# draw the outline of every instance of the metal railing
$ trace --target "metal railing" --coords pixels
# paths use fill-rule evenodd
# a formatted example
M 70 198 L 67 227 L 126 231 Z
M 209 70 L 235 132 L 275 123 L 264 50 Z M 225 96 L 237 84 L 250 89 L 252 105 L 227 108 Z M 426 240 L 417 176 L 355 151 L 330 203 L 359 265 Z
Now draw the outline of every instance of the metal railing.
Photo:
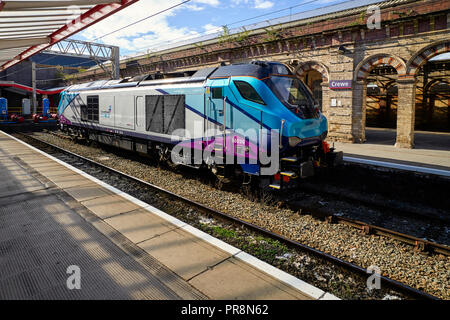
M 8 114 L 22 114 L 22 107 L 20 106 L 8 106 Z M 50 114 L 51 113 L 57 113 L 57 107 L 53 106 L 49 109 Z M 42 113 L 43 109 L 42 106 L 38 106 L 36 110 L 36 113 Z

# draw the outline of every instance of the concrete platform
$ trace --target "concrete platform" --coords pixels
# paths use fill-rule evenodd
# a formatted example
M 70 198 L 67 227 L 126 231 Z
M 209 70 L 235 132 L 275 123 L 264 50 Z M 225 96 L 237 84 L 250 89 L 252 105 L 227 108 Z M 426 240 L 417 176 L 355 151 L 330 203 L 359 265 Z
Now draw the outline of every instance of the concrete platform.
M 337 151 L 344 151 L 344 160 L 349 161 L 366 163 L 370 165 L 374 165 L 390 167 L 402 170 L 414 171 L 445 176 L 450 176 L 450 133 L 415 132 L 415 149 L 404 149 L 394 147 L 396 131 L 392 129 L 370 128 L 366 128 L 366 142 L 362 144 L 355 144 L 334 142 L 334 145 Z
M 335 299 L 337 298 L 257 259 L 130 196 L 34 148 L 14 139 L 0 130 L 0 228 L 0 299 Z M 67 268 L 72 265 L 79 266 L 81 271 L 81 289 L 68 290 L 66 283 L 68 277 Z

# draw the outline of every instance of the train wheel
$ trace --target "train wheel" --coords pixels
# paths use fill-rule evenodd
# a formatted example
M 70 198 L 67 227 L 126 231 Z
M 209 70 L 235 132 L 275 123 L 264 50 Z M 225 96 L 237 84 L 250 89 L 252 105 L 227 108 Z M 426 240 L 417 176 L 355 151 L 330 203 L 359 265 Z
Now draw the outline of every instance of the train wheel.
M 174 169 L 179 165 L 177 164 L 172 162 L 171 157 L 171 150 L 168 148 L 170 147 L 162 146 L 158 149 L 158 164 L 161 165 L 167 165 L 169 168 Z

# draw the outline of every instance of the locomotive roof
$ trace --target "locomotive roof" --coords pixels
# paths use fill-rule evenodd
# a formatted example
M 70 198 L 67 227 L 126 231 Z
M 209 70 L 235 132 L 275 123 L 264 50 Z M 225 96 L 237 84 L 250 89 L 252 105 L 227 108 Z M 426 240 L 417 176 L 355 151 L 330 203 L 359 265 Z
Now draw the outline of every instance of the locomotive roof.
M 250 63 L 240 64 L 234 64 L 226 66 L 204 68 L 199 70 L 189 77 L 172 78 L 162 79 L 136 81 L 136 77 L 132 79 L 110 80 L 102 80 L 86 83 L 73 85 L 67 88 L 66 91 L 92 90 L 147 86 L 172 84 L 176 84 L 202 82 L 207 79 L 222 78 L 227 78 L 231 76 L 249 76 L 261 79 L 269 77 L 272 74 L 277 74 L 290 75 L 292 74 L 286 66 L 280 63 L 274 62 L 254 61 Z M 142 79 L 146 79 L 146 77 L 142 77 Z
M 280 63 L 274 62 L 256 61 L 252 61 L 254 62 L 243 64 L 234 64 L 232 65 L 219 67 L 210 77 L 211 79 L 218 78 L 226 78 L 232 76 L 249 76 L 261 79 L 269 77 L 272 74 L 277 74 L 290 75 L 292 74 L 286 66 Z

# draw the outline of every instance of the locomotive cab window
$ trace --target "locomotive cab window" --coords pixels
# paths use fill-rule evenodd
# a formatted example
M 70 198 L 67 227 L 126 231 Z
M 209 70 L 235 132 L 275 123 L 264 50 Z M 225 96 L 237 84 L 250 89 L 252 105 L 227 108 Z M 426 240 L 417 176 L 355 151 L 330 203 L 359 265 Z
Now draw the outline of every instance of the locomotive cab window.
M 240 81 L 236 80 L 237 81 L 233 81 L 242 97 L 247 100 L 264 105 L 266 104 L 263 100 L 252 86 L 248 83 L 244 81 Z
M 87 105 L 82 105 L 80 106 L 81 116 L 81 120 L 86 121 L 88 121 L 98 123 L 99 121 L 99 98 L 96 94 L 96 96 L 87 96 Z
M 88 121 L 87 108 L 88 107 L 84 104 L 82 104 L 81 106 L 80 104 L 80 108 L 81 120 L 84 121 Z
M 212 99 L 222 99 L 223 95 L 222 94 L 222 88 L 220 87 L 213 87 L 212 89 L 211 87 Z

